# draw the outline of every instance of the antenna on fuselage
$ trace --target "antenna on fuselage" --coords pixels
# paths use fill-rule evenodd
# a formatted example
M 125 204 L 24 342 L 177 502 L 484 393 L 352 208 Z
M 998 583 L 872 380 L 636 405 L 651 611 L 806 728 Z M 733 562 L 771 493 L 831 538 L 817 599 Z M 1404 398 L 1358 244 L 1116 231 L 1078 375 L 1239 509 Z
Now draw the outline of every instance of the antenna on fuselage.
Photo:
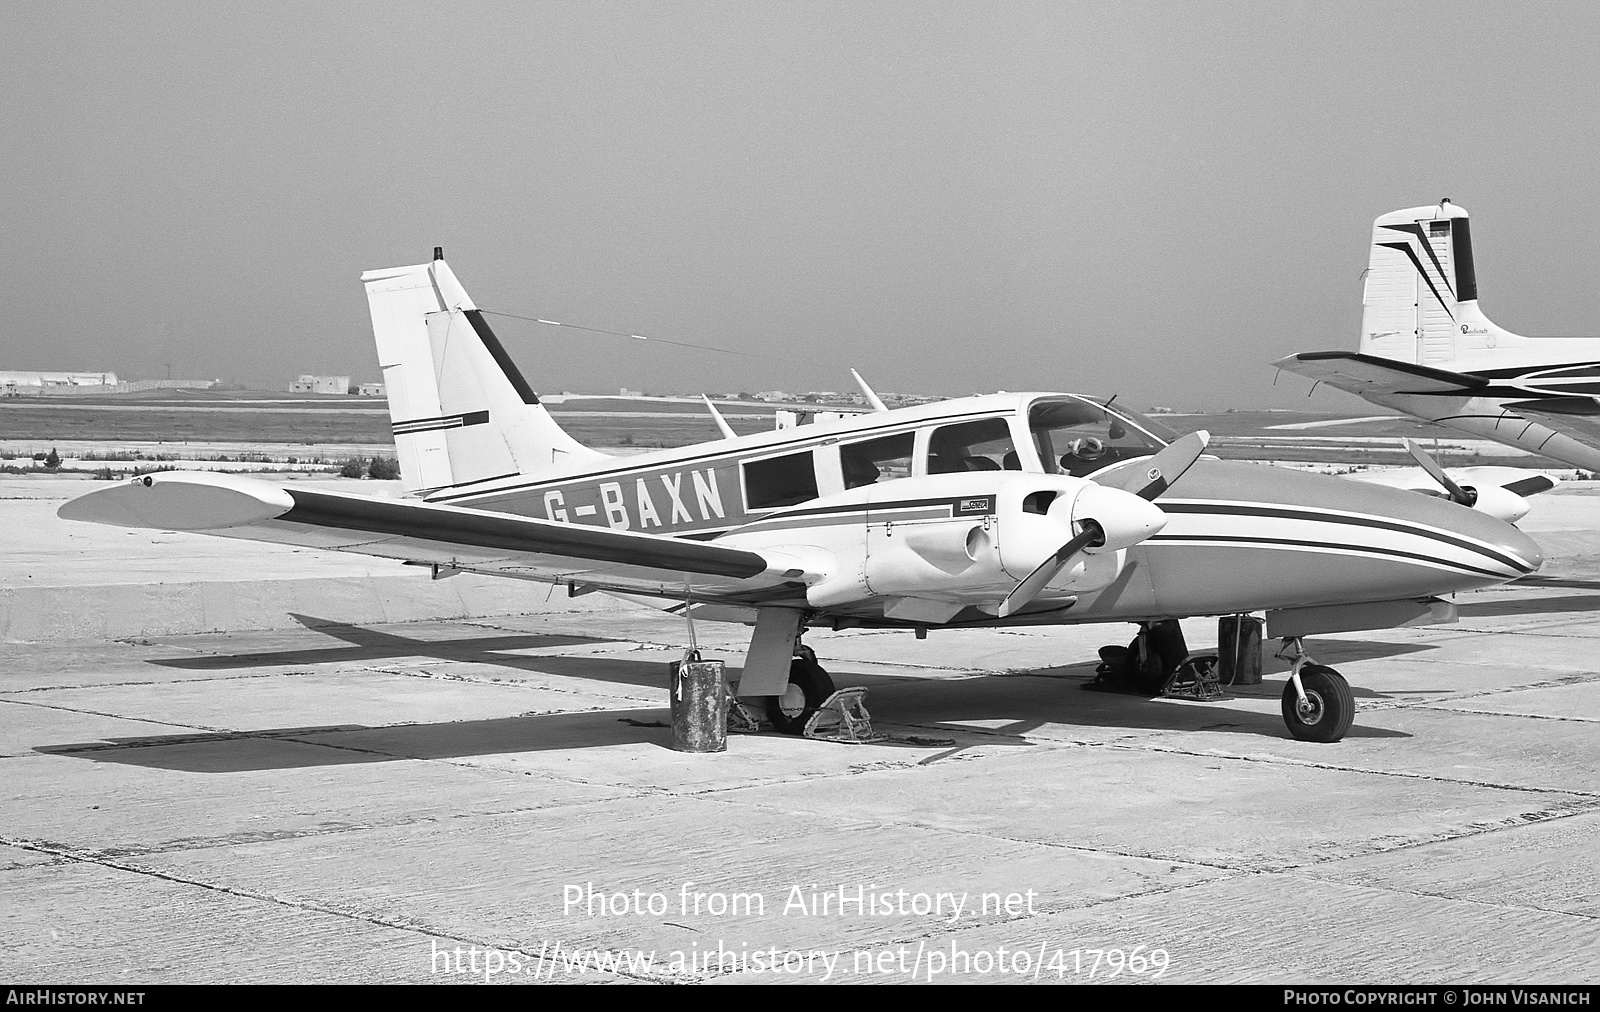
M 856 370 L 851 367 L 850 372 L 867 401 L 875 411 L 884 412 L 889 410 L 884 403 Z
M 724 419 L 720 412 L 708 396 L 702 394 L 702 398 L 724 438 L 735 438 L 736 434 L 729 424 Z

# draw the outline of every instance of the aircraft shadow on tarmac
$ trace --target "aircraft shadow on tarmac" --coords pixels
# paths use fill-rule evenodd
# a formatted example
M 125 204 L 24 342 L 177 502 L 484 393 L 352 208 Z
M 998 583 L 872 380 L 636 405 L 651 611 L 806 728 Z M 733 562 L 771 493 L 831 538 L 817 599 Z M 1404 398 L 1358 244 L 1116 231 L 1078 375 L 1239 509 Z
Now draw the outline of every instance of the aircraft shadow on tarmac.
M 148 663 L 187 670 L 227 670 L 250 667 L 331 664 L 428 658 L 459 663 L 476 663 L 536 674 L 567 676 L 637 686 L 664 686 L 663 665 L 658 661 L 626 660 L 612 656 L 517 655 L 514 651 L 602 643 L 624 643 L 632 641 L 580 635 L 523 633 L 441 639 L 408 637 L 368 627 L 295 614 L 291 615 L 308 630 L 341 640 L 350 645 L 151 659 Z M 1320 641 L 1316 647 L 1318 659 L 1335 665 L 1433 650 L 1435 645 L 1345 639 Z M 1038 670 L 1039 674 L 1080 672 L 1085 681 L 1093 676 L 1094 662 Z M 850 684 L 900 684 L 908 681 L 904 677 L 860 675 Z M 1352 685 L 1356 697 L 1387 698 Z M 737 664 L 728 664 L 730 678 L 743 669 Z M 1269 659 L 1273 644 L 1265 644 Z M 825 667 L 833 664 L 823 657 Z
M 98 742 L 37 746 L 35 752 L 120 764 L 195 773 L 225 773 L 410 760 L 430 760 L 643 744 L 670 750 L 672 738 L 667 707 L 525 715 L 478 720 L 381 726 L 345 725 L 110 739 Z M 974 745 L 1031 745 L 1028 735 L 1047 729 L 1044 738 L 1102 740 L 1099 730 L 1245 733 L 1283 740 L 1287 736 L 1275 705 L 1263 713 L 1218 702 L 1154 701 L 1144 696 L 1078 691 L 1094 674 L 1088 663 L 1034 673 L 934 679 L 839 672 L 839 685 L 868 685 L 873 691 L 868 701 L 878 726 L 903 739 L 907 734 L 951 739 L 958 749 Z M 1270 678 L 1238 691 L 1238 697 L 1279 699 L 1284 682 Z M 1359 717 L 1348 738 L 1410 737 L 1403 732 L 1360 726 Z M 653 663 L 654 681 L 666 695 L 664 664 Z M 796 751 L 813 746 L 794 738 Z
M 372 628 L 296 614 L 290 616 L 310 630 L 342 641 L 347 645 L 151 659 L 150 664 L 186 670 L 228 670 L 252 667 L 358 663 L 405 659 L 431 659 L 460 663 L 478 663 L 527 672 L 591 678 L 632 685 L 662 684 L 662 666 L 657 662 L 551 655 L 518 655 L 514 651 L 581 645 L 632 642 L 603 637 L 564 634 L 520 633 L 438 639 L 408 637 Z
M 1514 586 L 1544 586 L 1561 588 L 1600 591 L 1600 581 L 1578 579 L 1565 577 L 1543 576 L 1534 574 L 1512 582 Z
M 1459 616 L 1466 618 L 1481 618 L 1514 615 L 1533 615 L 1600 611 L 1600 594 L 1564 596 L 1478 602 L 1458 605 Z M 1565 586 L 1565 584 L 1542 584 L 1542 586 Z M 1600 585 L 1594 585 L 1594 589 L 1600 589 Z

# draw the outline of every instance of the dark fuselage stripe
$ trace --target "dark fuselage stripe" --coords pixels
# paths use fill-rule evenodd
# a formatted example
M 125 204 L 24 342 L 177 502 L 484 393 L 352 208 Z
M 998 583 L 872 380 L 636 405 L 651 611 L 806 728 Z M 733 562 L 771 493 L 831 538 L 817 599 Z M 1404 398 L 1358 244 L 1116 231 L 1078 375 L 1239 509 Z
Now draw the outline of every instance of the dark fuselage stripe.
M 614 480 L 640 473 L 701 466 L 709 462 L 729 465 L 761 456 L 808 452 L 833 441 L 842 444 L 888 430 L 913 430 L 981 418 L 1009 416 L 1006 410 L 989 409 L 923 419 L 915 422 L 902 421 L 818 436 L 796 437 L 794 441 L 752 446 L 740 449 L 721 448 L 713 451 L 702 450 L 699 454 L 627 467 L 614 465 L 608 468 L 559 477 L 541 478 L 502 488 L 433 496 L 426 501 L 437 503 L 450 502 L 470 497 L 497 497 L 512 493 L 560 487 L 595 479 Z
M 1148 540 L 1171 543 L 1224 544 L 1232 546 L 1243 545 L 1255 545 L 1263 548 L 1292 547 L 1315 548 L 1347 554 L 1387 556 L 1425 562 L 1444 567 L 1497 579 L 1505 579 L 1505 574 L 1417 553 L 1344 543 L 1248 536 L 1198 535 L 1171 535 L 1157 534 Z M 1533 572 L 1525 566 L 1515 566 L 1520 572 Z
M 870 514 L 865 506 L 851 513 L 831 512 L 819 512 L 807 515 L 795 515 L 759 520 L 747 526 L 744 530 L 765 532 L 769 531 L 872 523 L 877 524 L 949 519 L 953 514 L 947 510 L 934 509 L 891 511 L 884 511 L 872 506 Z
M 1415 525 L 1367 516 L 1351 516 L 1304 509 L 1223 504 L 1201 504 L 1174 502 L 1160 502 L 1161 509 L 1169 513 L 1257 516 L 1334 523 L 1383 529 L 1427 538 L 1477 553 L 1524 572 L 1533 572 L 1525 563 L 1495 551 L 1479 543 L 1455 537 Z

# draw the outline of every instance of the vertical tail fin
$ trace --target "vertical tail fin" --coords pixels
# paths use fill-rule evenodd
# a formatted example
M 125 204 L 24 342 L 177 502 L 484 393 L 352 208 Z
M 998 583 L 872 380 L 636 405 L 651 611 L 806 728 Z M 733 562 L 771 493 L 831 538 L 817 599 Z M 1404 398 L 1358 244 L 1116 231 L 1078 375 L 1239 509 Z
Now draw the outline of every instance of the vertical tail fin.
M 1481 362 L 1486 354 L 1501 360 L 1513 349 L 1525 347 L 1527 339 L 1510 333 L 1490 322 L 1480 310 L 1468 212 L 1445 199 L 1438 204 L 1399 210 L 1378 217 L 1374 223 L 1365 288 L 1360 350 L 1363 354 L 1449 369 L 1468 359 Z
M 408 490 L 428 490 L 540 470 L 605 457 L 577 443 L 553 421 L 437 250 L 432 263 L 363 273 L 403 479 Z

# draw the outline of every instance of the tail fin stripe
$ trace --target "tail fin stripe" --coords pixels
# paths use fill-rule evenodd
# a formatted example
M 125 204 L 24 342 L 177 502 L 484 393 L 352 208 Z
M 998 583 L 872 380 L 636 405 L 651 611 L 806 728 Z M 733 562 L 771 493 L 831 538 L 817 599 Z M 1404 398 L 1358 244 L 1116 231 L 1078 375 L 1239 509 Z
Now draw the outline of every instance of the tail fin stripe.
M 474 309 L 463 311 L 480 339 L 515 390 L 525 404 L 536 405 L 540 403 L 536 395 L 495 335 L 479 310 Z
M 489 422 L 489 412 L 484 410 L 456 415 L 403 421 L 393 423 L 392 430 L 395 435 L 409 434 L 447 428 L 454 428 L 482 424 Z
M 1431 260 L 1448 290 L 1455 296 L 1455 290 L 1451 287 L 1449 276 L 1438 259 L 1430 241 L 1419 223 L 1404 225 L 1385 225 L 1384 228 L 1408 233 L 1417 236 L 1423 249 L 1427 251 Z M 1417 260 L 1413 254 L 1412 260 Z M 1419 270 L 1423 270 L 1419 263 Z M 1387 246 L 1392 244 L 1381 244 Z
M 1408 256 L 1416 268 L 1418 272 L 1427 283 L 1431 291 L 1453 321 L 1454 315 L 1449 305 L 1439 293 L 1431 278 L 1417 257 L 1409 242 L 1402 243 L 1381 243 L 1377 245 L 1402 251 Z

